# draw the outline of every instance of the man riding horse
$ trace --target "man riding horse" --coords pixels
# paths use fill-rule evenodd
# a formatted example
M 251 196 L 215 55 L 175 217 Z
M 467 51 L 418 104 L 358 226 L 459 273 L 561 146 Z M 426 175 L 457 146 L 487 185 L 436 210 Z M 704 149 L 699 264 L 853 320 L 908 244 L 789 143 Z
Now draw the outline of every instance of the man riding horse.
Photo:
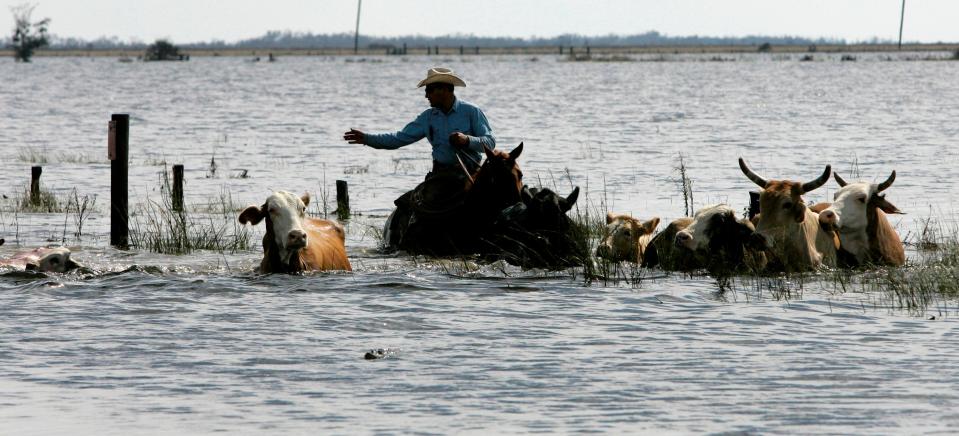
M 484 149 L 494 150 L 495 140 L 487 118 L 480 108 L 455 96 L 454 87 L 467 85 L 449 68 L 434 67 L 428 70 L 427 77 L 418 83 L 417 87 L 425 87 L 425 96 L 432 106 L 396 133 L 367 134 L 353 128 L 344 134 L 344 139 L 351 144 L 362 144 L 379 149 L 397 149 L 426 138 L 432 146 L 433 167 L 431 172 L 427 174 L 424 182 L 395 201 L 397 208 L 388 221 L 384 236 L 389 248 L 401 248 L 410 244 L 405 239 L 407 228 L 426 219 L 444 220 L 464 202 L 466 187 L 473 182 L 468 176 L 479 168 Z

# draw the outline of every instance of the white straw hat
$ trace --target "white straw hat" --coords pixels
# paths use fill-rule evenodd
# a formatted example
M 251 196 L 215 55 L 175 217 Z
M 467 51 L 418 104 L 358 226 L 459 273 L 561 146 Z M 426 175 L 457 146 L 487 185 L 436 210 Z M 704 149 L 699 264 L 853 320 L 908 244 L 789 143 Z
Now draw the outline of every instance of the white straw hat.
M 449 68 L 437 67 L 433 67 L 428 70 L 427 77 L 418 83 L 417 87 L 421 87 L 435 83 L 447 83 L 456 86 L 466 87 L 466 83 L 460 78 Z

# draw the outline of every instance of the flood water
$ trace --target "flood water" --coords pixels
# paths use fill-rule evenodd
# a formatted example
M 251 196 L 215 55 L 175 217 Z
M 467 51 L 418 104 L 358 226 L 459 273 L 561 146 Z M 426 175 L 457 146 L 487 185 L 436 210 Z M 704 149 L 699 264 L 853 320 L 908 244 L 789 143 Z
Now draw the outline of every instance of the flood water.
M 398 195 L 418 183 L 431 165 L 426 141 L 393 152 L 346 144 L 341 137 L 351 126 L 369 132 L 396 131 L 428 106 L 416 84 L 432 64 L 453 67 L 469 83 L 456 94 L 484 108 L 502 149 L 526 143 L 520 162 L 527 182 L 566 192 L 581 186 L 580 207 L 672 220 L 686 213 L 676 168 L 681 154 L 693 184 L 695 208 L 722 201 L 742 210 L 754 185 L 737 168 L 739 155 L 766 177 L 812 180 L 829 164 L 846 179 L 880 180 L 898 171 L 886 198 L 907 213 L 891 219 L 902 237 L 914 243 L 925 224 L 955 229 L 959 146 L 959 62 L 915 59 L 927 54 L 857 54 L 855 63 L 822 53 L 806 63 L 794 55 L 728 55 L 723 63 L 697 54 L 634 62 L 566 62 L 553 56 L 380 57 L 366 58 L 284 57 L 273 63 L 236 58 L 197 58 L 185 63 L 122 63 L 106 58 L 37 58 L 33 64 L 0 63 L 0 231 L 2 256 L 47 244 L 65 244 L 90 271 L 66 275 L 0 272 L 0 433 L 165 434 L 200 433 L 422 433 L 539 432 L 954 433 L 959 416 L 959 303 L 947 300 L 908 310 L 885 294 L 838 288 L 832 281 L 807 277 L 786 295 L 742 278 L 723 293 L 714 278 L 639 271 L 644 280 L 588 283 L 575 271 L 525 271 L 506 265 L 380 255 L 375 236 Z M 175 164 L 185 164 L 187 209 L 199 211 L 225 197 L 237 205 L 260 204 L 274 190 L 312 193 L 314 214 L 335 209 L 335 180 L 348 180 L 354 217 L 346 226 L 352 273 L 262 276 L 252 273 L 259 261 L 259 227 L 250 250 L 161 255 L 142 249 L 119 251 L 109 246 L 110 163 L 107 159 L 107 123 L 113 113 L 130 113 L 130 201 L 134 209 L 162 200 L 163 173 Z M 42 187 L 58 196 L 97 199 L 79 237 L 73 213 L 17 213 L 35 165 L 43 166 Z M 806 196 L 808 202 L 829 200 L 838 186 L 833 181 Z M 364 352 L 389 348 L 385 359 L 364 360 Z M 910 246 L 906 252 L 913 262 L 923 255 Z

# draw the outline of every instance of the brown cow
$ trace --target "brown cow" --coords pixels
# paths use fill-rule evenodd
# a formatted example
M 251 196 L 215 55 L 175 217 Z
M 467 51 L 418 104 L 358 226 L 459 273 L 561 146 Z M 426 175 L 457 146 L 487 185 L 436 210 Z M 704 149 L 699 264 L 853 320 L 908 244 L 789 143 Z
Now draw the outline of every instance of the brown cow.
M 820 213 L 818 222 L 837 231 L 840 241 L 840 249 L 850 255 L 842 257 L 849 260 L 849 266 L 861 266 L 869 264 L 900 266 L 905 263 L 904 245 L 885 215 L 902 213 L 897 207 L 888 201 L 880 193 L 891 186 L 897 174 L 893 170 L 891 174 L 883 183 L 873 184 L 866 182 L 848 183 L 837 174 L 832 174 L 841 187 L 834 195 L 834 201 L 830 207 Z
M 834 232 L 822 229 L 819 224 L 819 214 L 809 209 L 801 196 L 823 185 L 828 179 L 831 173 L 831 166 L 827 165 L 822 175 L 815 179 L 806 183 L 784 180 L 767 180 L 751 170 L 743 159 L 739 157 L 739 164 L 742 171 L 749 179 L 762 188 L 760 195 L 760 213 L 756 231 L 764 236 L 775 259 L 771 259 L 770 268 L 783 270 L 788 272 L 813 270 L 823 265 L 835 266 L 836 261 L 837 239 Z
M 255 225 L 265 218 L 266 232 L 263 238 L 264 255 L 260 267 L 260 273 L 292 273 L 317 270 L 352 270 L 345 249 L 345 232 L 341 225 L 332 221 L 305 217 L 305 210 L 310 200 L 309 194 L 298 197 L 288 192 L 278 191 L 269 196 L 262 206 L 251 205 L 240 213 L 239 223 Z
M 596 249 L 596 256 L 613 261 L 626 261 L 642 263 L 644 254 L 656 228 L 661 220 L 656 216 L 644 222 L 627 214 L 617 214 L 609 212 L 606 218 L 605 237 Z
M 675 236 L 681 231 L 685 229 L 693 222 L 693 218 L 687 217 L 682 217 L 671 222 L 664 230 L 653 237 L 648 245 L 640 266 L 647 267 L 654 267 L 658 266 L 662 269 L 668 271 L 689 271 L 700 267 L 689 250 L 681 250 L 675 243 Z

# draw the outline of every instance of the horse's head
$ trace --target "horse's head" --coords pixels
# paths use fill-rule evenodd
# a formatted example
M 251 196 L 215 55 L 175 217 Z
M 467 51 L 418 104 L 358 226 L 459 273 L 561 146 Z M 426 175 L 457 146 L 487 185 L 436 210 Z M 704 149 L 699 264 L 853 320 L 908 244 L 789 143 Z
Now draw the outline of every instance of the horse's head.
M 517 147 L 508 153 L 497 150 L 492 150 L 484 146 L 487 158 L 475 175 L 473 185 L 470 191 L 472 196 L 476 201 L 481 202 L 478 206 L 498 211 L 505 207 L 521 201 L 522 181 L 522 172 L 516 162 L 523 149 L 523 143 L 520 143 Z

